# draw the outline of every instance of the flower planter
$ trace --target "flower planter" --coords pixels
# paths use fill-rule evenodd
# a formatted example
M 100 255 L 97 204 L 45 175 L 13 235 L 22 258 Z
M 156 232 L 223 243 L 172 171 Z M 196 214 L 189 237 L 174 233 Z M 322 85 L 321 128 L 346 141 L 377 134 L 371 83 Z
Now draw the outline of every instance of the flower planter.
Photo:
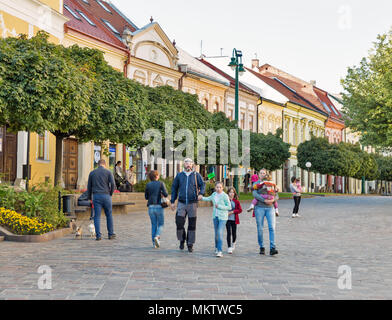
M 63 237 L 68 234 L 72 233 L 72 227 L 55 230 L 41 235 L 17 235 L 0 226 L 0 236 L 4 237 L 5 242 L 6 241 L 27 242 L 44 242 L 52 240 Z

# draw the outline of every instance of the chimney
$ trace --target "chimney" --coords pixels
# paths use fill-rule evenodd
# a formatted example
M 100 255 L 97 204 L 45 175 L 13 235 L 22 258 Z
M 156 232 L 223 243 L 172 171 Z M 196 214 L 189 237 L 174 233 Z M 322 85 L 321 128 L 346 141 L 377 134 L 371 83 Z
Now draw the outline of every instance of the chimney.
M 254 58 L 253 60 L 252 58 L 252 69 L 256 68 L 254 67 L 259 68 L 259 65 L 260 63 L 258 58 Z

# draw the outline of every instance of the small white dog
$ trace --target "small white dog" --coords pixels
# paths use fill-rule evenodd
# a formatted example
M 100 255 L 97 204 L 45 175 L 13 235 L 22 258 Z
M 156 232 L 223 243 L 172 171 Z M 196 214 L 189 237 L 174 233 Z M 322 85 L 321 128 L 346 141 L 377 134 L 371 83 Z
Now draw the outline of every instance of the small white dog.
M 76 228 L 75 239 L 82 239 L 83 228 L 80 226 Z
M 91 238 L 96 236 L 95 228 L 94 223 L 90 223 L 88 226 L 88 231 L 90 232 Z

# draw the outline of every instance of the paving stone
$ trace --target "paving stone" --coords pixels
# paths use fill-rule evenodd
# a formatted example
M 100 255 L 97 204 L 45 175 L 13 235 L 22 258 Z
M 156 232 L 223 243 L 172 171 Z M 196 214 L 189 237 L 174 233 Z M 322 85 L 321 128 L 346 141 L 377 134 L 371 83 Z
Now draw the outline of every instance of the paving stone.
M 264 238 L 267 249 L 267 256 L 259 256 L 255 221 L 250 214 L 244 213 L 240 216 L 241 223 L 238 227 L 237 248 L 233 255 L 226 254 L 226 239 L 224 239 L 224 257 L 220 259 L 215 258 L 213 244 L 214 235 L 210 208 L 199 208 L 195 252 L 191 253 L 177 249 L 175 215 L 167 209 L 161 249 L 152 249 L 150 242 L 150 221 L 146 212 L 114 216 L 114 227 L 119 239 L 114 241 L 75 240 L 72 235 L 52 241 L 38 244 L 20 243 L 5 241 L 1 243 L 0 268 L 0 300 L 13 299 L 69 299 L 73 300 L 96 299 L 131 300 L 148 299 L 242 300 L 315 299 L 392 299 L 392 255 L 385 249 L 390 247 L 390 236 L 392 232 L 390 209 L 392 205 L 392 197 L 328 197 L 302 200 L 300 209 L 301 219 L 291 219 L 292 201 L 279 201 L 280 215 L 277 219 L 277 233 L 276 240 L 279 254 L 273 258 L 268 255 L 269 238 L 266 222 L 264 228 Z M 338 268 L 344 264 L 352 268 L 352 290 L 339 290 L 338 285 Z M 43 275 L 37 272 L 40 265 L 49 265 L 52 269 L 52 290 L 38 290 L 38 278 Z M 102 230 L 106 231 L 106 220 L 101 218 Z M 250 202 L 242 202 L 244 209 Z

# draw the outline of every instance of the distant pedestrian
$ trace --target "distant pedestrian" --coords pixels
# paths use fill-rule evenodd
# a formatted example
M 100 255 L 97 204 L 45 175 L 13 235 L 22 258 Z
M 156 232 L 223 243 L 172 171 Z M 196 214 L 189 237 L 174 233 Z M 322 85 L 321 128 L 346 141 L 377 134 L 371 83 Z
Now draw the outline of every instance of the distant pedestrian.
M 148 213 L 150 217 L 151 223 L 151 228 L 152 242 L 154 247 L 159 249 L 160 245 L 160 239 L 162 231 L 164 224 L 164 209 L 162 206 L 162 196 L 166 197 L 169 195 L 163 182 L 159 181 L 159 172 L 154 170 L 148 174 L 150 181 L 146 186 L 145 191 L 145 199 L 148 200 L 147 207 L 148 205 Z
M 223 185 L 221 182 L 217 182 L 215 186 L 215 192 L 211 196 L 207 197 L 199 196 L 199 199 L 203 201 L 212 201 L 213 205 L 213 222 L 215 234 L 215 253 L 217 257 L 223 257 L 223 237 L 224 229 L 227 223 L 228 219 L 228 213 L 232 210 L 232 206 L 229 198 L 227 194 L 223 190 Z
M 294 206 L 292 216 L 292 218 L 300 217 L 300 215 L 298 214 L 300 202 L 301 202 L 301 196 L 302 188 L 300 180 L 300 178 L 296 178 L 295 176 L 291 178 L 290 191 L 292 192 L 294 201 Z
M 126 171 L 126 179 L 127 183 L 130 187 L 130 191 L 133 192 L 134 190 L 134 186 L 136 183 L 136 173 L 134 171 L 134 165 L 132 165 L 128 168 L 130 169 Z
M 240 203 L 238 197 L 237 193 L 234 187 L 230 187 L 228 190 L 228 194 L 231 204 L 231 209 L 228 214 L 228 219 L 226 224 L 227 236 L 228 253 L 231 254 L 233 253 L 236 247 L 237 235 L 237 225 L 240 224 L 239 217 L 238 215 L 242 212 L 242 208 Z
M 116 237 L 113 229 L 112 204 L 112 196 L 116 188 L 114 179 L 113 175 L 111 171 L 105 168 L 106 164 L 105 160 L 102 159 L 98 161 L 98 168 L 92 171 L 89 176 L 88 181 L 88 200 L 92 200 L 94 209 L 94 223 L 96 234 L 96 240 L 102 240 L 100 229 L 100 219 L 102 208 L 103 208 L 106 216 L 108 235 L 109 239 L 115 239 Z
M 193 161 L 188 158 L 184 160 L 184 171 L 178 173 L 173 182 L 171 196 L 171 209 L 175 211 L 175 202 L 178 196 L 178 202 L 176 215 L 177 237 L 180 242 L 180 250 L 184 249 L 185 240 L 187 242 L 188 250 L 189 252 L 193 252 L 193 246 L 195 242 L 196 234 L 197 207 L 197 203 L 199 200 L 199 195 L 204 195 L 205 191 L 205 184 L 200 174 L 193 170 Z M 188 228 L 186 233 L 185 229 L 185 224 L 187 215 L 188 217 Z

